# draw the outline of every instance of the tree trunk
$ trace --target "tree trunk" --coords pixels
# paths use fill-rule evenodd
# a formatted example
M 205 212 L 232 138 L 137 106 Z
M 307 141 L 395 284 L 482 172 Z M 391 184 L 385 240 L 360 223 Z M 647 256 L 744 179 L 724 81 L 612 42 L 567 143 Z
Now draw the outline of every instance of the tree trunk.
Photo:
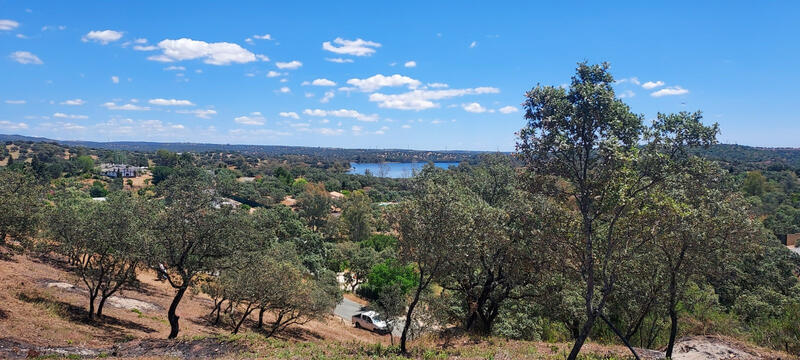
M 598 314 L 601 318 L 623 342 L 628 348 L 631 352 L 635 358 L 636 360 L 640 360 L 640 358 L 628 341 L 618 329 L 601 313 Z
M 665 352 L 667 358 L 671 358 L 674 346 L 677 333 L 678 322 L 677 311 L 676 312 L 677 285 L 676 276 L 674 271 L 670 278 L 669 301 L 669 315 L 671 323 L 670 326 L 670 330 L 669 341 Z
M 407 354 L 407 350 L 406 345 L 407 341 L 408 331 L 411 325 L 413 311 L 418 302 L 420 298 L 421 293 L 423 289 L 422 287 L 418 287 L 416 291 L 413 299 L 408 308 L 404 325 L 400 341 L 400 350 L 402 354 Z
M 596 314 L 590 314 L 586 322 L 582 328 L 578 336 L 575 340 L 573 347 L 567 359 L 569 360 L 573 360 L 577 359 L 579 353 L 593 326 L 593 324 L 596 318 Z
M 233 331 L 232 334 L 237 334 L 240 328 L 240 327 L 254 309 L 250 307 L 252 306 L 250 305 L 249 304 L 242 315 L 241 319 L 236 323 Z
M 97 296 L 96 292 L 93 294 L 90 289 L 89 301 L 89 305 L 88 316 L 89 321 L 93 321 L 94 320 L 95 310 L 95 300 Z
M 104 305 L 106 301 L 110 295 L 106 296 L 101 295 L 100 301 L 99 301 L 96 314 L 97 314 L 98 318 L 102 318 L 103 314 L 102 313 Z
M 583 344 L 587 338 L 591 330 L 597 315 L 597 312 L 603 309 L 594 309 L 593 303 L 594 293 L 594 259 L 593 254 L 592 223 L 590 218 L 586 215 L 583 216 L 583 229 L 585 245 L 585 263 L 582 268 L 582 274 L 586 280 L 586 285 L 585 302 L 587 319 L 580 332 L 567 359 L 570 360 L 575 360 L 580 352 Z M 581 204 L 581 212 L 588 215 L 589 209 L 589 204 Z
M 173 300 L 168 310 L 168 319 L 170 324 L 171 330 L 168 339 L 173 339 L 177 337 L 179 330 L 179 317 L 176 313 L 177 308 L 182 298 L 189 286 L 183 286 L 179 287 Z
M 259 310 L 257 327 L 258 329 L 262 329 L 263 327 L 263 317 L 265 312 L 267 308 L 265 306 L 261 306 Z

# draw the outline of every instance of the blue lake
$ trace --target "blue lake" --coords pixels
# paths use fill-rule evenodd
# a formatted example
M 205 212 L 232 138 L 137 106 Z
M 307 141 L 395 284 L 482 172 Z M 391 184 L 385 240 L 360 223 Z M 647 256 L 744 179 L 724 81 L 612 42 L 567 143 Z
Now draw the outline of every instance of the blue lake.
M 419 172 L 427 163 L 423 162 L 409 163 L 398 163 L 388 162 L 386 163 L 351 163 L 351 170 L 347 173 L 354 174 L 359 174 L 364 175 L 367 169 L 374 176 L 380 176 L 394 178 L 405 178 L 412 177 L 415 172 Z M 459 162 L 438 162 L 433 165 L 445 169 L 451 166 L 457 166 Z

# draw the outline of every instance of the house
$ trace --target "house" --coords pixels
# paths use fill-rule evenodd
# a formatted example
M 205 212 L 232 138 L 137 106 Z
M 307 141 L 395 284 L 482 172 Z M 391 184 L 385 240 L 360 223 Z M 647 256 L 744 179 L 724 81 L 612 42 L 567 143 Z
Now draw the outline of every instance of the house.
M 130 165 L 122 164 L 110 164 L 100 164 L 100 170 L 101 174 L 112 178 L 120 176 L 121 177 L 136 177 L 140 175 L 145 169 L 144 167 L 138 167 Z

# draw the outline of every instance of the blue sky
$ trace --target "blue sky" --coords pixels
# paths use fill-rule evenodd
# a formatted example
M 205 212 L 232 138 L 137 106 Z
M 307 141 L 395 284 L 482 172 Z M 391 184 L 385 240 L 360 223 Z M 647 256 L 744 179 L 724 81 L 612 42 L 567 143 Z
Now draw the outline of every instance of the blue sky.
M 525 91 L 538 84 L 557 85 L 568 83 L 578 61 L 611 62 L 617 91 L 634 110 L 652 119 L 657 112 L 704 111 L 706 121 L 721 123 L 721 142 L 761 146 L 800 146 L 800 117 L 796 108 L 800 92 L 798 2 L 766 2 L 708 1 L 567 3 L 439 1 L 289 2 L 136 1 L 132 2 L 0 1 L 0 132 L 64 139 L 168 141 L 378 148 L 513 150 L 516 131 L 525 124 L 519 107 Z

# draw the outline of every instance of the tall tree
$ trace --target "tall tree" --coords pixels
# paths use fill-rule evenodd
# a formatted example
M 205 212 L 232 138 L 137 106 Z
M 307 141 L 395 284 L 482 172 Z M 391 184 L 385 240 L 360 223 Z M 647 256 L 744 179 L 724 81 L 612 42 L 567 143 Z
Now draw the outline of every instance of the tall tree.
M 163 205 L 153 221 L 155 234 L 150 245 L 150 258 L 154 266 L 164 265 L 166 269 L 166 279 L 176 292 L 168 310 L 168 318 L 171 328 L 169 338 L 177 337 L 179 330 L 179 317 L 176 312 L 179 304 L 185 293 L 195 282 L 200 274 L 217 270 L 224 267 L 236 247 L 235 241 L 243 239 L 236 233 L 244 228 L 236 225 L 242 219 L 229 207 L 220 207 L 211 175 L 206 171 L 184 161 L 175 168 L 175 172 L 159 185 L 158 192 L 163 198 Z
M 366 240 L 369 236 L 371 232 L 372 220 L 372 214 L 371 199 L 362 191 L 358 190 L 352 192 L 345 201 L 342 211 L 342 219 L 345 221 L 351 242 L 360 242 Z
M 597 318 L 601 316 L 608 298 L 613 292 L 618 274 L 627 257 L 632 255 L 637 243 L 623 240 L 616 231 L 619 221 L 640 204 L 647 192 L 662 183 L 667 174 L 681 171 L 688 156 L 686 150 L 693 146 L 706 146 L 715 142 L 717 126 L 703 126 L 700 113 L 660 114 L 650 127 L 643 124 L 643 116 L 633 114 L 627 105 L 616 98 L 613 87 L 614 79 L 608 71 L 609 64 L 593 65 L 580 63 L 568 89 L 539 85 L 527 93 L 524 105 L 528 124 L 519 133 L 518 154 L 526 163 L 533 181 L 532 189 L 537 192 L 571 198 L 581 221 L 581 236 L 579 242 L 573 243 L 568 263 L 581 277 L 584 287 L 585 318 L 568 359 L 576 359 Z

